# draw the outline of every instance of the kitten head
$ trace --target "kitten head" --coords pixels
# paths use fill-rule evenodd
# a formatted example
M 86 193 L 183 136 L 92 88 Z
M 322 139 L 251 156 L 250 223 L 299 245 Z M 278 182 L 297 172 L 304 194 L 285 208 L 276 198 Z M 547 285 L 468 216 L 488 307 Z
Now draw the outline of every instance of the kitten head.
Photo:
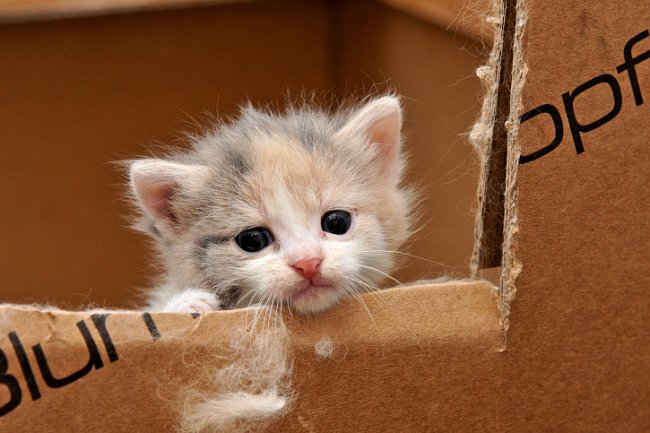
M 154 237 L 166 270 L 166 283 L 178 289 L 196 287 L 214 291 L 228 307 L 245 306 L 252 303 L 285 304 L 300 312 L 317 312 L 328 308 L 345 296 L 372 289 L 394 269 L 394 253 L 409 235 L 412 193 L 400 185 L 404 164 L 401 148 L 401 110 L 399 100 L 392 95 L 370 100 L 360 106 L 330 114 L 308 107 L 290 108 L 283 114 L 274 114 L 246 107 L 239 119 L 195 140 L 192 150 L 162 159 L 135 160 L 130 167 L 131 187 L 142 214 L 141 225 Z

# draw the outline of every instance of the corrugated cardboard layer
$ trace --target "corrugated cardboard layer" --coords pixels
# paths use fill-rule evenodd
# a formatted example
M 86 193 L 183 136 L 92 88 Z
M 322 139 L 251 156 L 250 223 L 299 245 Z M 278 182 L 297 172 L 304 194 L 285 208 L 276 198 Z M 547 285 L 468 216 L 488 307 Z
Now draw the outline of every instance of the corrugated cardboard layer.
M 270 431 L 366 431 L 371 432 L 469 430 L 478 423 L 487 426 L 497 426 L 486 411 L 492 392 L 502 384 L 492 373 L 498 366 L 503 343 L 494 287 L 483 282 L 461 282 L 394 289 L 363 296 L 371 314 L 352 299 L 339 308 L 316 318 L 285 317 L 291 343 L 296 399 L 290 411 L 272 425 Z M 77 431 L 170 431 L 178 425 L 184 389 L 194 386 L 193 380 L 229 362 L 231 340 L 242 328 L 251 329 L 252 310 L 205 313 L 195 318 L 189 314 L 145 314 L 137 312 L 113 312 L 107 317 L 101 313 L 36 310 L 25 307 L 5 306 L 0 308 L 0 405 L 5 405 L 19 392 L 22 401 L 0 419 L 2 431 L 72 432 Z M 95 361 L 81 378 L 54 389 L 47 383 L 35 355 L 40 349 L 53 376 L 61 380 Z M 332 357 L 317 356 L 314 345 L 323 340 L 332 341 Z M 97 347 L 96 357 L 90 356 L 88 340 Z M 10 394 L 12 380 L 18 385 Z M 41 396 L 33 400 L 33 389 Z M 90 337 L 84 340 L 84 328 Z M 31 385 L 25 377 L 34 377 Z M 480 398 L 483 406 L 474 404 Z

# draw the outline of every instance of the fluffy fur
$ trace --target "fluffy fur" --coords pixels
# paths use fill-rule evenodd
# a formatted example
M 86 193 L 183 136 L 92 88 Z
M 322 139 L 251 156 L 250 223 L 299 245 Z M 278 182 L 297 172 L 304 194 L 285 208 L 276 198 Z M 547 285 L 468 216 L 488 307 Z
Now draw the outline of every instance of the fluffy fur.
M 233 431 L 233 425 L 247 425 L 252 420 L 260 420 L 275 415 L 285 407 L 285 399 L 279 396 L 274 392 L 268 392 L 260 394 L 253 394 L 242 392 L 236 392 L 218 396 L 218 397 L 206 400 L 193 406 L 185 415 L 184 423 L 188 432 L 202 432 L 210 429 L 214 431 Z
M 208 310 L 262 304 L 288 305 L 298 312 L 311 313 L 328 309 L 342 297 L 373 289 L 393 271 L 395 253 L 410 234 L 412 193 L 400 183 L 405 165 L 401 147 L 402 114 L 399 99 L 393 95 L 367 100 L 362 104 L 327 113 L 311 106 L 292 106 L 281 114 L 245 107 L 236 121 L 218 126 L 203 136 L 195 138 L 189 151 L 175 153 L 161 159 L 149 158 L 130 162 L 130 173 L 133 196 L 142 214 L 138 227 L 153 237 L 164 269 L 160 283 L 150 293 L 148 308 L 161 311 Z M 238 233 L 254 227 L 264 227 L 272 233 L 275 241 L 258 253 L 244 252 L 234 240 Z M 335 235 L 321 230 L 321 217 L 330 210 L 346 210 L 352 215 L 351 229 L 343 235 Z M 318 274 L 314 279 L 304 278 L 292 265 L 298 260 L 320 259 Z
M 208 388 L 200 391 L 192 386 L 182 392 L 184 403 L 181 413 L 180 431 L 184 433 L 224 432 L 233 433 L 262 431 L 265 424 L 288 410 L 293 402 L 294 396 L 291 390 L 292 364 L 287 331 L 282 322 L 267 316 L 267 320 L 274 320 L 274 326 L 261 332 L 253 331 L 240 332 L 232 341 L 232 363 L 214 372 L 201 381 L 199 388 Z

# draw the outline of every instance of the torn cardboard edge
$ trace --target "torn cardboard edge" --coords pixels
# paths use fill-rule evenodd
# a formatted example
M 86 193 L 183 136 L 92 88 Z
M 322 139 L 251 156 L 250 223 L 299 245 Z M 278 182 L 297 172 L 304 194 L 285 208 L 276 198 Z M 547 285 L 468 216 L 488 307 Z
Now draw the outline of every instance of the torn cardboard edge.
M 512 0 L 504 0 L 501 4 L 492 20 L 497 26 L 493 48 L 486 65 L 477 69 L 477 74 L 483 83 L 485 94 L 480 116 L 470 132 L 470 140 L 480 155 L 481 167 L 481 175 L 479 183 L 479 211 L 472 268 L 474 272 L 479 268 L 488 268 L 500 266 L 502 257 L 504 203 L 507 151 L 507 132 L 505 124 L 509 114 L 509 106 L 512 64 L 512 38 L 510 32 L 516 16 Z
M 521 264 L 515 257 L 516 234 L 518 229 L 516 180 L 519 161 L 520 149 L 517 139 L 521 106 L 521 97 L 527 69 L 523 58 L 522 43 L 527 17 L 527 4 L 525 0 L 496 0 L 492 17 L 487 19 L 496 25 L 494 44 L 487 64 L 477 69 L 477 76 L 481 79 L 484 89 L 484 100 L 479 118 L 472 128 L 469 139 L 479 155 L 481 166 L 478 196 L 478 209 L 475 236 L 475 247 L 471 263 L 471 272 L 474 277 L 483 269 L 501 267 L 499 298 L 499 306 L 505 331 L 508 327 L 510 305 L 515 293 L 515 281 L 521 269 Z
M 256 308 L 200 313 L 163 313 L 117 310 L 64 311 L 54 308 L 23 305 L 0 305 L 0 335 L 10 336 L 0 340 L 0 422 L 34 432 L 45 426 L 55 432 L 58 424 L 48 424 L 47 417 L 70 404 L 70 400 L 83 395 L 84 407 L 114 408 L 115 400 L 124 395 L 147 406 L 150 413 L 165 414 L 180 432 L 217 431 L 250 431 L 251 426 L 260 426 L 290 411 L 300 391 L 294 383 L 294 363 L 341 362 L 346 358 L 357 359 L 370 347 L 383 347 L 386 352 L 426 347 L 429 353 L 467 351 L 484 354 L 504 351 L 504 343 L 495 286 L 480 279 L 416 284 L 362 295 L 363 306 L 354 298 L 345 299 L 338 307 L 318 316 L 307 318 L 285 312 L 280 321 L 269 308 Z M 120 406 L 132 416 L 140 416 L 137 407 Z
M 517 201 L 517 176 L 521 151 L 521 147 L 518 141 L 518 137 L 522 107 L 522 96 L 527 70 L 527 66 L 524 60 L 523 41 L 528 15 L 528 0 L 512 0 L 512 4 L 516 4 L 516 14 L 512 42 L 512 61 L 509 114 L 505 125 L 507 130 L 507 157 L 504 199 L 502 266 L 503 267 L 500 285 L 500 308 L 505 333 L 509 326 L 509 319 L 510 307 L 516 292 L 516 280 L 522 269 L 522 265 L 516 255 L 518 224 Z

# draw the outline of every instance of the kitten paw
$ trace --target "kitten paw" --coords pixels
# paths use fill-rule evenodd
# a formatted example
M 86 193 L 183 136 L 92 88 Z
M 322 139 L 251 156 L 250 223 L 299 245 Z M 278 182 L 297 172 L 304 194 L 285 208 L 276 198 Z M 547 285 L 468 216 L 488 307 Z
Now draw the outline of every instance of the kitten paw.
M 192 312 L 213 311 L 223 309 L 223 304 L 214 293 L 199 289 L 189 289 L 175 295 L 167 301 L 163 307 L 162 311 L 169 312 Z

